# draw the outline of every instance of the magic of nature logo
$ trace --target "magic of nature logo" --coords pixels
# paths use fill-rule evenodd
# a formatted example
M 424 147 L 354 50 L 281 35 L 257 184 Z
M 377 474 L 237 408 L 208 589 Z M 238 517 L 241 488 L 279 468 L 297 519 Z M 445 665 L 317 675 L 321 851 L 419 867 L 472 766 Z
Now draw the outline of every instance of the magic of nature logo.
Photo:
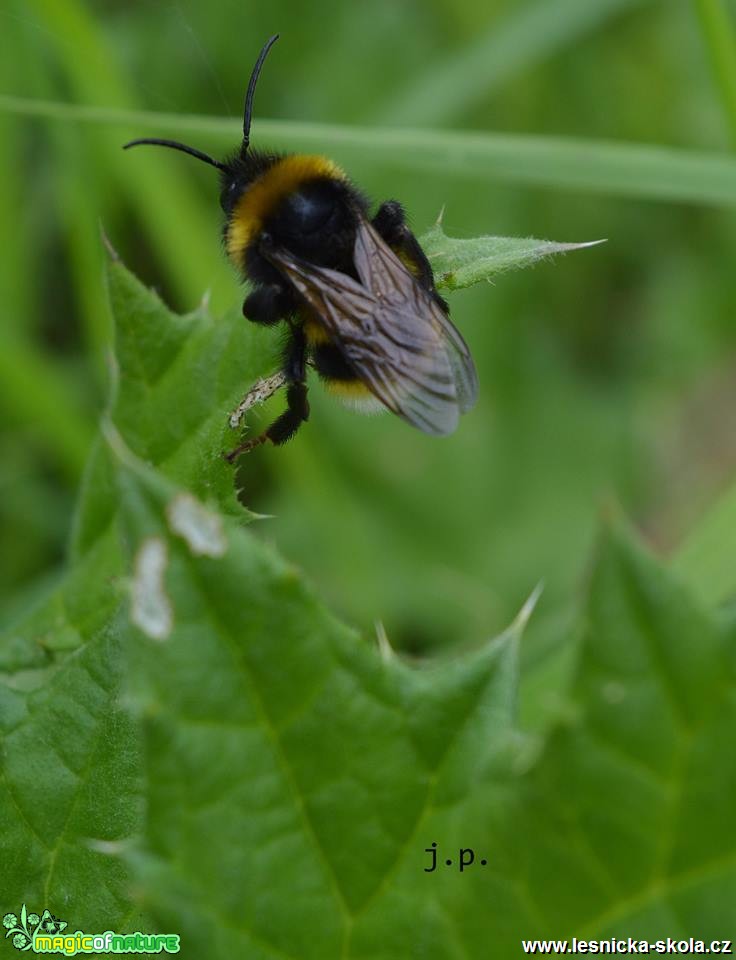
M 3 925 L 6 930 L 6 939 L 11 938 L 14 947 L 21 951 L 32 951 L 37 954 L 50 954 L 57 953 L 69 957 L 77 954 L 106 953 L 114 954 L 131 953 L 178 953 L 180 948 L 178 934 L 147 934 L 140 932 L 121 934 L 109 931 L 99 934 L 89 934 L 79 930 L 72 933 L 67 932 L 68 923 L 56 917 L 46 908 L 41 914 L 28 911 L 24 903 L 19 915 L 8 911 L 3 917 Z

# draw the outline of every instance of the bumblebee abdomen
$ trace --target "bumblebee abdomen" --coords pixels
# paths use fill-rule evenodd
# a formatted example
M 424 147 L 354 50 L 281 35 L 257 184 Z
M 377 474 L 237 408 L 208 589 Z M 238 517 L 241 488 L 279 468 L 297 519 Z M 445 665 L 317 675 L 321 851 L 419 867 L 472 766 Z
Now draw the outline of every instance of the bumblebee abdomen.
M 386 412 L 386 408 L 365 385 L 361 380 L 357 379 L 349 381 L 339 381 L 323 378 L 324 385 L 329 393 L 357 412 L 365 414 L 373 414 Z
M 306 321 L 304 327 L 307 339 L 311 346 L 312 358 L 315 368 L 328 391 L 350 406 L 362 413 L 375 413 L 385 410 L 384 406 L 373 394 L 348 363 L 337 346 L 329 340 L 323 326 L 313 321 Z
M 423 274 L 423 265 L 420 261 L 418 256 L 412 251 L 407 250 L 398 245 L 390 247 L 407 269 L 415 278 L 420 279 Z
M 303 328 L 306 340 L 309 345 L 313 347 L 330 343 L 330 336 L 324 325 L 311 314 L 303 314 Z

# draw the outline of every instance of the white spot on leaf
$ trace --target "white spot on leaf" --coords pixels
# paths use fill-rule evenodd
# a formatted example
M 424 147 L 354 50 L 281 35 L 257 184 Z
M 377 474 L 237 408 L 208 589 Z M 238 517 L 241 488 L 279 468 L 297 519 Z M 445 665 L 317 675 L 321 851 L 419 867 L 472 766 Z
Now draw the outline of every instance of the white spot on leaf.
M 103 855 L 118 857 L 128 849 L 131 845 L 126 841 L 110 841 L 91 838 L 82 841 L 88 848 Z
M 221 519 L 217 514 L 207 509 L 192 494 L 182 493 L 175 496 L 167 506 L 166 511 L 170 529 L 185 540 L 192 554 L 196 556 L 220 557 L 226 552 L 227 542 Z
M 142 543 L 135 557 L 132 590 L 131 620 L 137 626 L 150 638 L 161 641 L 168 637 L 173 627 L 173 616 L 171 604 L 165 590 L 164 577 L 167 564 L 167 547 L 165 541 L 158 537 L 150 537 Z

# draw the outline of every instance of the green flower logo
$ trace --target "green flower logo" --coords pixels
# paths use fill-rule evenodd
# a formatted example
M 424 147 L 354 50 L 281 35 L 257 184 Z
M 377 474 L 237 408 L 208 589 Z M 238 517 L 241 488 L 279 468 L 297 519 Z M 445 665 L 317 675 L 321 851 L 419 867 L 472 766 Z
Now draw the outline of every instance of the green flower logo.
M 34 933 L 38 930 L 43 930 L 46 934 L 55 935 L 61 933 L 67 927 L 67 923 L 54 916 L 47 908 L 41 916 L 34 912 L 28 913 L 24 903 L 19 917 L 12 913 L 8 913 L 3 916 L 3 926 L 7 929 L 6 938 L 12 937 L 13 945 L 19 950 L 27 951 L 32 948 Z
M 45 932 L 52 935 L 60 933 L 66 928 L 67 924 L 55 917 L 46 909 L 41 920 L 41 926 L 44 931 Z

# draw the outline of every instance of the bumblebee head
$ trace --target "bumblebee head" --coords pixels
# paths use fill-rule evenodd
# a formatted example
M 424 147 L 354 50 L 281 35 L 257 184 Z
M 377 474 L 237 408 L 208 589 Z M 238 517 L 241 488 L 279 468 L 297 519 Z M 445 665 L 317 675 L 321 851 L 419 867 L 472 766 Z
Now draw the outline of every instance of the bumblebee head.
M 271 48 L 280 35 L 276 34 L 270 37 L 261 50 L 250 78 L 245 98 L 243 128 L 243 139 L 239 150 L 235 157 L 227 162 L 219 161 L 193 147 L 173 140 L 157 138 L 136 139 L 125 144 L 123 150 L 138 145 L 156 145 L 172 148 L 188 154 L 220 170 L 222 187 L 220 201 L 224 212 L 228 215 L 245 185 L 242 179 L 242 171 L 249 151 L 252 108 L 256 85 L 264 62 Z

